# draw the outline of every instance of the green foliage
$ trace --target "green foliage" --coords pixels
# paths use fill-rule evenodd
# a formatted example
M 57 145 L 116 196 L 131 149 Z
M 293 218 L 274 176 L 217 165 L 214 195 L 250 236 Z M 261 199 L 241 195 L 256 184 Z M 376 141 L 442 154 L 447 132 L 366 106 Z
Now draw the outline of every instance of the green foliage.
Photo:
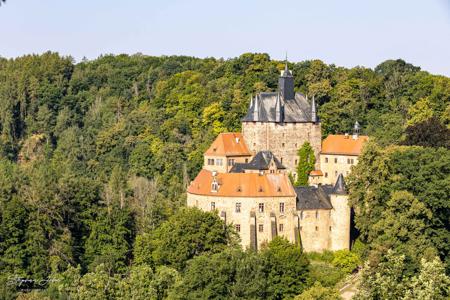
M 153 260 L 156 265 L 165 265 L 172 266 L 179 270 L 184 268 L 188 260 L 203 253 L 216 253 L 221 251 L 229 245 L 235 245 L 235 235 L 214 212 L 204 212 L 196 208 L 182 208 L 153 232 L 150 243 L 154 249 L 151 254 Z
M 361 261 L 357 254 L 354 253 L 347 250 L 339 250 L 334 253 L 334 258 L 332 261 L 333 266 L 337 267 L 345 273 L 350 273 L 354 271 L 359 265 Z
M 448 254 L 450 250 L 448 246 L 449 234 L 449 222 L 450 206 L 447 200 L 450 196 L 449 181 L 450 151 L 443 148 L 401 147 L 397 146 L 384 149 L 370 142 L 358 163 L 347 181 L 350 189 L 350 200 L 355 209 L 355 223 L 361 234 L 361 238 L 369 245 L 370 251 L 369 256 L 376 260 L 389 248 L 395 249 L 405 254 L 408 265 L 408 270 L 412 272 L 419 267 L 419 263 L 422 256 L 431 257 L 436 249 L 449 268 Z
M 310 299 L 319 300 L 337 300 L 342 299 L 337 291 L 332 288 L 323 287 L 319 282 L 316 282 L 313 286 L 294 298 L 294 300 L 312 300 Z
M 449 286 L 450 278 L 445 273 L 443 265 L 437 257 L 434 258 L 429 261 L 422 259 L 420 269 L 417 275 L 412 277 L 408 275 L 407 266 L 404 255 L 399 255 L 390 249 L 377 265 L 371 265 L 367 263 L 363 270 L 360 287 L 355 299 L 440 299 L 446 299 L 450 294 Z
M 309 142 L 305 142 L 302 146 L 298 151 L 299 159 L 297 169 L 297 180 L 295 183 L 296 186 L 306 186 L 308 183 L 308 178 L 309 174 L 314 168 L 315 162 L 316 160 L 314 152 Z
M 185 203 L 185 188 L 203 165 L 202 154 L 219 132 L 240 130 L 240 121 L 247 109 L 250 95 L 260 91 L 275 91 L 282 62 L 271 60 L 268 55 L 247 53 L 232 59 L 201 59 L 177 56 L 153 57 L 141 55 L 108 55 L 75 64 L 72 58 L 49 52 L 40 55 L 29 55 L 13 59 L 0 59 L 0 255 L 1 283 L 11 275 L 40 279 L 62 275 L 66 286 L 50 285 L 48 291 L 20 294 L 22 298 L 88 297 L 93 299 L 114 298 L 121 294 L 164 298 L 186 277 L 168 265 L 183 271 L 193 258 L 198 265 L 214 271 L 200 255 L 227 257 L 224 252 L 235 238 L 214 214 L 202 215 L 198 212 L 178 211 Z M 349 131 L 355 120 L 359 121 L 366 133 L 383 146 L 400 143 L 430 147 L 448 147 L 447 129 L 450 123 L 450 86 L 448 77 L 431 75 L 401 60 L 386 61 L 373 70 L 359 67 L 346 69 L 315 60 L 288 64 L 295 77 L 295 89 L 316 98 L 324 135 Z M 411 257 L 416 246 L 430 258 L 435 248 L 448 269 L 449 263 L 448 150 L 413 147 L 383 149 L 373 146 L 366 151 L 350 185 L 352 201 L 356 209 L 356 222 L 371 261 L 383 260 L 386 244 L 405 252 L 409 274 L 418 270 L 420 258 Z M 262 298 L 293 297 L 314 281 L 310 277 L 322 277 L 321 284 L 330 287 L 338 280 L 340 269 L 332 266 L 330 259 L 323 268 L 313 267 L 308 271 L 303 257 L 294 246 L 282 243 L 283 247 L 274 245 L 261 253 L 231 254 L 236 265 L 220 264 L 235 275 L 218 276 L 217 281 L 233 278 L 232 290 L 228 296 L 251 299 Z M 306 184 L 308 173 L 314 164 L 306 150 L 305 163 L 300 164 L 298 184 Z M 17 292 L 2 283 L 1 298 L 15 298 Z M 408 234 L 400 230 L 402 226 L 408 227 Z M 150 283 L 141 279 L 148 274 Z M 205 281 L 204 289 L 211 290 Z

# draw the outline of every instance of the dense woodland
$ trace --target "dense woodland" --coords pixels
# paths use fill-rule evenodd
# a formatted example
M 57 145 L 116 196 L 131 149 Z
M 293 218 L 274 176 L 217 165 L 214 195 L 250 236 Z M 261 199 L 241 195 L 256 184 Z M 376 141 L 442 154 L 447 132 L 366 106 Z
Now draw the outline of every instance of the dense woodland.
M 240 120 L 246 112 L 252 93 L 276 90 L 279 72 L 285 62 L 271 60 L 267 54 L 245 54 L 229 60 L 175 56 L 106 55 L 94 60 L 75 63 L 72 58 L 50 53 L 0 61 L 0 299 L 197 299 L 339 299 L 338 287 L 360 265 L 362 281 L 358 299 L 445 299 L 449 295 L 450 253 L 450 78 L 430 74 L 401 60 L 387 60 L 373 69 L 358 67 L 349 69 L 326 64 L 318 60 L 288 63 L 295 77 L 296 90 L 316 98 L 323 134 L 349 132 L 357 119 L 371 140 L 347 182 L 355 214 L 356 238 L 352 251 L 304 255 L 298 246 L 277 238 L 256 254 L 237 247 L 237 235 L 214 214 L 185 208 L 185 188 L 201 167 L 203 153 L 218 133 L 240 130 Z

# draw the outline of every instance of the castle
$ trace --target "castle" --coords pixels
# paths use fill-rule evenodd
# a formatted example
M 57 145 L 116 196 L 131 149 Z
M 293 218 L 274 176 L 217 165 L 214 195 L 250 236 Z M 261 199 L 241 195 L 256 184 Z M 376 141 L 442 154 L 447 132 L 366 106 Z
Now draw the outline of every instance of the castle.
M 278 92 L 260 93 L 251 99 L 247 114 L 242 120 L 242 133 L 221 133 L 204 154 L 204 167 L 187 188 L 187 206 L 194 206 L 206 211 L 216 211 L 227 224 L 232 224 L 240 236 L 242 247 L 256 250 L 276 236 L 282 236 L 295 243 L 299 243 L 305 251 L 341 250 L 350 248 L 350 221 L 351 215 L 344 179 L 349 174 L 352 165 L 356 164 L 364 143 L 369 138 L 359 135 L 359 125 L 356 121 L 353 135 L 330 135 L 322 142 L 321 137 L 321 125 L 316 112 L 316 105 L 313 97 L 311 102 L 303 94 L 294 92 L 294 77 L 286 65 L 279 78 Z M 289 178 L 290 174 L 295 180 L 298 161 L 298 150 L 305 142 L 309 142 L 313 149 L 316 159 L 315 170 L 309 174 L 309 186 L 294 187 Z

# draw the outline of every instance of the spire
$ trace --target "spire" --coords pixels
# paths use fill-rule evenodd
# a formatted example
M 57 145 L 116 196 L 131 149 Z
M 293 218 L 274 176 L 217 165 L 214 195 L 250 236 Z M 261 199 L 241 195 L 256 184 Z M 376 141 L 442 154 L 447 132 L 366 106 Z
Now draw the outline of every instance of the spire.
M 279 123 L 283 122 L 283 108 L 280 97 L 280 96 L 279 92 L 277 95 L 275 107 L 275 120 L 278 124 Z
M 259 121 L 259 99 L 257 94 L 254 99 L 253 112 L 253 121 Z
M 341 172 L 338 177 L 335 185 L 333 189 L 332 194 L 336 194 L 343 195 L 347 194 L 347 192 L 345 186 L 344 178 Z
M 360 125 L 357 120 L 354 125 L 353 131 L 353 135 L 352 138 L 356 140 L 356 138 L 357 140 L 360 133 Z
M 311 107 L 311 121 L 314 123 L 318 122 L 317 121 L 316 104 L 315 103 L 315 96 L 313 95 Z
M 249 107 L 249 109 L 252 109 L 253 103 L 253 96 L 251 96 Z
M 294 83 L 294 79 L 288 67 L 287 56 L 286 54 L 285 66 L 284 71 L 281 72 L 281 76 L 279 77 L 278 88 L 280 93 L 282 94 L 283 100 L 291 100 L 295 99 Z

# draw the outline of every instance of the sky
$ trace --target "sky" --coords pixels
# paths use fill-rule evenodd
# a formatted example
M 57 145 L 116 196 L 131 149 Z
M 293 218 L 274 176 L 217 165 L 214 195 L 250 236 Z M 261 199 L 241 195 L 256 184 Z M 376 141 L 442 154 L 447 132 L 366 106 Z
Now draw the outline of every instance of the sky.
M 102 54 L 139 53 L 147 55 L 184 55 L 200 57 L 232 58 L 248 52 L 268 53 L 273 59 L 284 59 L 286 52 L 289 60 L 295 62 L 313 59 L 319 59 L 327 63 L 346 67 L 363 66 L 373 68 L 385 60 L 401 58 L 431 73 L 450 76 L 450 0 L 245 0 L 121 0 L 8 0 L 0 6 L 0 56 L 10 58 L 27 54 L 53 51 L 72 56 L 77 62 L 83 58 L 94 59 Z

